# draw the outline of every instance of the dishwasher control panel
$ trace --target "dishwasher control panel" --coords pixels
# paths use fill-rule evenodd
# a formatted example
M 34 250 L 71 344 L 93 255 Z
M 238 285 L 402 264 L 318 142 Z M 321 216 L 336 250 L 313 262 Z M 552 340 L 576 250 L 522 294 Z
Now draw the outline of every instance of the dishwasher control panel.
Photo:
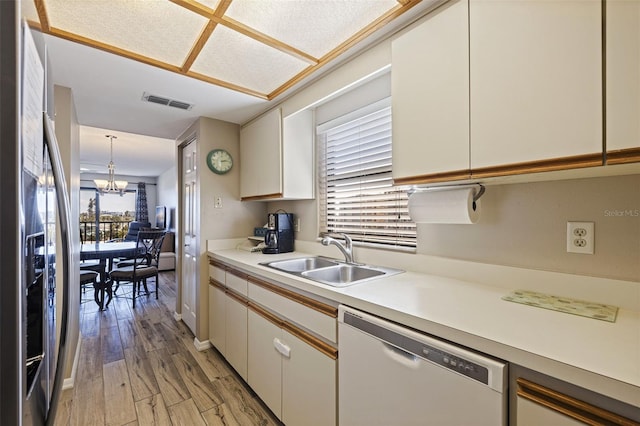
M 486 385 L 490 385 L 490 369 L 479 361 L 487 358 L 483 355 L 477 354 L 468 350 L 413 331 L 407 331 L 397 326 L 397 331 L 387 325 L 382 326 L 349 311 L 345 311 L 341 320 L 345 323 L 375 337 L 412 356 L 421 358 Z

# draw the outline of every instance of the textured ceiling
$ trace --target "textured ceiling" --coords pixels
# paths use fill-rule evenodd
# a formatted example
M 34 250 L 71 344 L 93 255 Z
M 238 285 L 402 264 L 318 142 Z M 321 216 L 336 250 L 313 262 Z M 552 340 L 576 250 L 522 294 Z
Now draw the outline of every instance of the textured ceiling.
M 128 0 L 34 0 L 24 10 L 29 24 L 45 33 L 100 49 L 183 75 L 264 99 L 273 99 L 416 5 L 422 0 Z

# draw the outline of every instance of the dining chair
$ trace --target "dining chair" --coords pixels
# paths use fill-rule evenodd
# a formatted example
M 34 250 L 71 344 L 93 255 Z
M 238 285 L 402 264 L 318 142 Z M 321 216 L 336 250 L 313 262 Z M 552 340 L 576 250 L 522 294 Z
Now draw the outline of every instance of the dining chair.
M 155 278 L 155 286 L 156 299 L 158 299 L 158 288 L 159 286 L 157 265 L 163 240 L 165 235 L 165 231 L 141 231 L 137 233 L 136 243 L 137 253 L 136 257 L 125 262 L 118 263 L 116 267 L 109 272 L 109 278 L 115 285 L 113 292 L 116 296 L 121 283 L 130 283 L 132 287 L 132 293 L 133 307 L 135 309 L 136 299 L 140 294 L 140 286 L 143 286 L 146 295 L 150 295 L 148 287 L 148 279 Z M 129 293 L 123 293 L 122 296 L 126 296 Z
M 91 285 L 91 288 L 94 292 L 94 298 L 98 303 L 98 298 L 96 286 L 97 286 L 99 276 L 98 272 L 87 270 L 80 270 L 80 299 L 81 303 L 87 301 L 87 299 L 83 299 L 83 295 L 85 291 L 87 286 Z

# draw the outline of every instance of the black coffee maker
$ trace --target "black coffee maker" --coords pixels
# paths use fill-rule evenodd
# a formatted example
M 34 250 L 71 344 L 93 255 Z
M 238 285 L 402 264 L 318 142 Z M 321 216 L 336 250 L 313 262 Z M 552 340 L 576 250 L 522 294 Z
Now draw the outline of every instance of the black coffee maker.
M 293 214 L 287 213 L 269 213 L 268 216 L 267 229 L 264 241 L 266 247 L 261 251 L 266 254 L 272 254 L 292 252 L 294 249 L 294 221 Z

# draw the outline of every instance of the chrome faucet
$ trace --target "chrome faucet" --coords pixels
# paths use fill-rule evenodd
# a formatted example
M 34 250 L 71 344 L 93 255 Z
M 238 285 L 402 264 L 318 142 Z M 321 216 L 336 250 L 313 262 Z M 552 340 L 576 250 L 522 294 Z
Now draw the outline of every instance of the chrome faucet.
M 328 235 L 323 237 L 320 243 L 325 246 L 332 244 L 338 247 L 345 257 L 346 262 L 350 264 L 355 263 L 353 257 L 352 244 L 352 240 L 347 234 L 341 233 L 340 236 L 345 240 L 344 244 Z

